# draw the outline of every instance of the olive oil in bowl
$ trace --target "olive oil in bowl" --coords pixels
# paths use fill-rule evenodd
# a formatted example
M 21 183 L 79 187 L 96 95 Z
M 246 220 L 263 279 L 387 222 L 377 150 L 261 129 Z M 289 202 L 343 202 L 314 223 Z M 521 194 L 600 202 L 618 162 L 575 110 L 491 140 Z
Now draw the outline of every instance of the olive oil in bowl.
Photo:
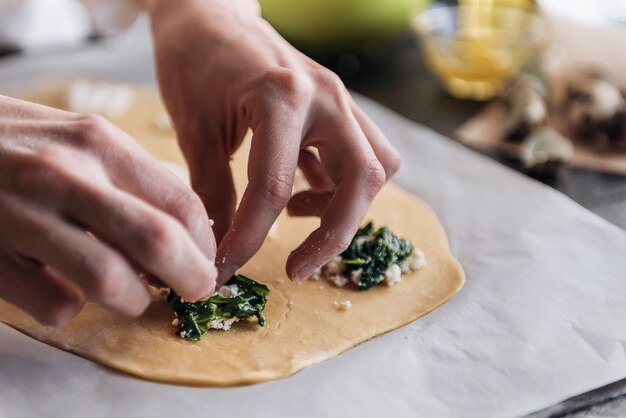
M 531 58 L 535 56 L 545 47 L 548 37 L 546 22 L 529 2 L 520 0 L 509 0 L 510 5 L 501 5 L 499 1 L 462 1 L 460 6 L 434 6 L 418 14 L 414 20 L 414 27 L 421 36 L 421 43 L 427 65 L 441 81 L 445 89 L 455 97 L 476 100 L 488 100 L 494 96 L 504 81 L 515 73 Z

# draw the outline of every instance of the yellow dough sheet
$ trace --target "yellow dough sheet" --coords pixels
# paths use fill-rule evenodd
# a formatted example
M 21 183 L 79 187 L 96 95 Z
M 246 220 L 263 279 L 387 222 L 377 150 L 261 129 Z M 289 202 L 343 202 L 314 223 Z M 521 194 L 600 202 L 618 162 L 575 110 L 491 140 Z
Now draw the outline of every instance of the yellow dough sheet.
M 339 288 L 324 280 L 294 284 L 284 274 L 284 265 L 288 255 L 320 222 L 315 218 L 292 218 L 282 213 L 277 223 L 277 236 L 266 239 L 262 248 L 239 272 L 270 286 L 271 291 L 265 313 L 267 326 L 261 328 L 254 322 L 237 322 L 230 331 L 212 330 L 198 342 L 190 342 L 175 335 L 176 328 L 171 325 L 174 315 L 163 300 L 155 300 L 141 318 L 129 319 L 89 302 L 79 315 L 66 326 L 59 328 L 43 327 L 9 304 L 0 301 L 0 320 L 36 339 L 111 367 L 146 379 L 171 383 L 213 386 L 228 386 L 261 382 L 285 377 L 303 368 L 336 356 L 359 343 L 412 322 L 446 302 L 460 290 L 464 282 L 463 270 L 450 251 L 444 229 L 431 208 L 393 184 L 387 184 L 377 197 L 367 216 L 378 225 L 386 225 L 401 236 L 409 239 L 426 254 L 428 265 L 421 270 L 403 276 L 402 282 L 391 287 L 381 285 L 363 293 L 350 286 Z M 185 165 L 173 134 L 156 127 L 155 117 L 164 110 L 156 93 L 147 88 L 137 88 L 131 108 L 113 121 L 132 135 L 159 160 Z M 242 191 L 247 181 L 245 169 L 249 144 L 248 139 L 232 161 L 238 190 Z M 64 107 L 63 90 L 57 89 L 31 96 L 31 100 L 58 107 Z M 349 310 L 338 310 L 334 303 L 348 300 L 353 304 Z

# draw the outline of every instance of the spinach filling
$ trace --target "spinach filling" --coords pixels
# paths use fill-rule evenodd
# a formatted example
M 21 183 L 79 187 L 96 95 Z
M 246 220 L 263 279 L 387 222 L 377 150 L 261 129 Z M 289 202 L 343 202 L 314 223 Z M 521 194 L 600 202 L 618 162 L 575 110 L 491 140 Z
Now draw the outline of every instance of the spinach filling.
M 263 313 L 270 291 L 268 287 L 242 275 L 235 275 L 226 283 L 227 287 L 235 284 L 238 288 L 238 295 L 228 298 L 216 293 L 205 301 L 189 302 L 184 301 L 171 289 L 166 301 L 178 316 L 178 335 L 188 340 L 197 341 L 210 329 L 212 321 L 228 320 L 234 318 L 242 319 L 256 317 L 260 326 L 264 326 L 265 320 Z
M 340 256 L 345 267 L 343 275 L 347 277 L 351 277 L 352 272 L 362 268 L 359 282 L 357 284 L 358 290 L 367 290 L 381 282 L 386 271 L 394 264 L 399 265 L 409 258 L 415 249 L 409 240 L 398 237 L 385 226 L 374 231 L 374 223 L 370 222 L 358 230 L 347 249 Z

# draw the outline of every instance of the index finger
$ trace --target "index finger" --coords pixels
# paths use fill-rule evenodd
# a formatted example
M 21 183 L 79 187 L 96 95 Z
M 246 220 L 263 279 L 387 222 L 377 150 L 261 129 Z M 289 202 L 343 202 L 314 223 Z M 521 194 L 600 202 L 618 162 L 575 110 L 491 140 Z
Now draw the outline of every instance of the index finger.
M 297 166 L 300 143 L 303 134 L 304 114 L 299 114 L 287 106 L 275 107 L 253 127 L 254 131 L 248 165 L 248 185 L 233 219 L 232 225 L 219 245 L 216 260 L 219 272 L 218 283 L 223 283 L 260 248 L 270 228 L 291 197 L 293 182 Z
M 290 254 L 286 264 L 287 273 L 292 280 L 297 281 L 306 279 L 313 275 L 317 269 L 345 250 L 349 245 L 360 224 L 364 218 L 372 201 L 385 182 L 386 174 L 381 164 L 376 158 L 368 142 L 364 140 L 352 143 L 360 144 L 352 148 L 352 152 L 344 157 L 342 163 L 345 174 L 337 186 L 329 203 L 321 219 L 320 227 L 312 232 L 299 247 Z

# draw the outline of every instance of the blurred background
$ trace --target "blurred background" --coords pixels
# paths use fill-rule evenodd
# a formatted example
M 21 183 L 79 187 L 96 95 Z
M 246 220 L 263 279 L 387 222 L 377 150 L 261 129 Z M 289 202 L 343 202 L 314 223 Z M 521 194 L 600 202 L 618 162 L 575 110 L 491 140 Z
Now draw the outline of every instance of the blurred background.
M 375 100 L 406 117 L 423 124 L 558 189 L 610 221 L 626 228 L 626 113 L 622 91 L 626 90 L 626 58 L 622 58 L 626 37 L 626 1 L 620 0 L 465 0 L 451 1 L 409 0 L 320 0 L 305 2 L 294 0 L 260 0 L 264 17 L 293 45 L 340 75 L 350 89 Z M 76 0 L 30 0 L 30 13 L 6 14 L 0 20 L 0 92 L 8 94 L 23 86 L 55 79 L 67 79 L 88 73 L 91 78 L 154 81 L 154 74 L 145 70 L 152 57 L 146 18 L 142 17 L 120 34 L 110 38 L 94 30 L 82 5 Z M 115 71 L 110 64 L 112 55 L 127 60 L 124 71 Z M 19 2 L 12 0 L 0 0 L 0 12 L 7 11 Z
M 340 75 L 349 88 L 381 103 L 406 117 L 462 142 L 514 168 L 562 191 L 585 206 L 622 227 L 626 227 L 626 160 L 623 149 L 593 144 L 596 138 L 579 138 L 577 133 L 559 131 L 568 139 L 572 136 L 576 151 L 563 150 L 561 144 L 549 137 L 508 140 L 502 130 L 516 112 L 509 103 L 503 116 L 495 117 L 491 109 L 495 102 L 503 102 L 502 88 L 519 74 L 530 74 L 540 80 L 548 121 L 543 120 L 536 125 L 558 125 L 559 104 L 552 103 L 552 93 L 560 88 L 555 81 L 577 72 L 598 71 L 620 89 L 626 86 L 626 59 L 622 58 L 626 37 L 626 3 L 621 0 L 460 0 L 439 1 L 419 0 L 349 0 L 341 2 L 321 0 L 304 4 L 290 0 L 261 0 L 264 15 L 292 44 Z M 524 92 L 513 92 L 516 97 L 524 97 Z

